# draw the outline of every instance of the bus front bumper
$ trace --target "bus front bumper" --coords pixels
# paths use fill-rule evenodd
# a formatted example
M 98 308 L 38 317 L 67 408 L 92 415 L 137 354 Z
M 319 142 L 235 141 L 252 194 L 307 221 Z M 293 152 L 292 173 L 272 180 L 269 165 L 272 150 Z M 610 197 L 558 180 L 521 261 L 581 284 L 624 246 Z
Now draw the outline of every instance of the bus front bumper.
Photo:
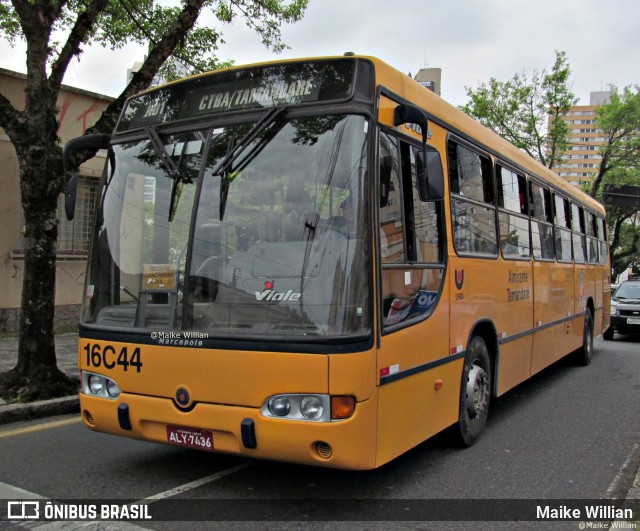
M 263 416 L 258 408 L 202 403 L 198 403 L 188 412 L 179 410 L 170 399 L 122 393 L 117 401 L 81 394 L 80 403 L 83 422 L 91 430 L 139 439 L 209 451 L 219 452 L 254 458 L 277 460 L 310 465 L 349 469 L 371 469 L 376 467 L 376 434 L 377 392 L 371 399 L 357 403 L 354 414 L 350 419 L 328 422 L 317 422 L 279 419 Z

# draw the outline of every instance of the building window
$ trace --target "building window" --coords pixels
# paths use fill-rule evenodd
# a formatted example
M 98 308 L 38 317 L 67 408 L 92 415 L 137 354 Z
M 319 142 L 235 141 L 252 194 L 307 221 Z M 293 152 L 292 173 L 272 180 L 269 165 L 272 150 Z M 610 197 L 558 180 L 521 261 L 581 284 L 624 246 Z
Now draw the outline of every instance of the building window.
M 100 179 L 83 176 L 79 176 L 75 211 L 75 215 L 72 221 L 67 220 L 64 209 L 64 194 L 60 195 L 58 202 L 58 218 L 59 222 L 58 231 L 57 253 L 60 258 L 79 256 L 84 257 L 88 252 L 94 218 L 95 207 L 100 183 Z
M 60 194 L 57 207 L 58 229 L 58 238 L 56 247 L 58 260 L 80 260 L 85 259 L 88 253 L 91 235 L 93 229 L 95 208 L 100 186 L 100 179 L 80 175 L 78 181 L 74 219 L 70 221 L 66 219 L 64 204 L 64 194 Z M 10 260 L 20 260 L 24 259 L 26 245 L 24 239 L 26 224 L 23 212 L 20 208 L 20 235 L 17 248 L 10 250 Z

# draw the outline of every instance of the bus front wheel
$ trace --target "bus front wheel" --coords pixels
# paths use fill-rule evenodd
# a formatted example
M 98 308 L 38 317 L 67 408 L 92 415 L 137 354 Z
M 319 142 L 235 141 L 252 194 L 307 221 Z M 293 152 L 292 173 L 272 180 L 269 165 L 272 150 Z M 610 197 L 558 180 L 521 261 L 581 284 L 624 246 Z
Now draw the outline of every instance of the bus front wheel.
M 585 314 L 583 333 L 583 344 L 576 352 L 576 359 L 579 364 L 586 366 L 591 363 L 593 355 L 593 321 L 592 314 L 590 309 L 586 309 Z
M 484 340 L 479 336 L 474 336 L 470 341 L 467 348 L 461 385 L 459 416 L 457 428 L 460 443 L 464 446 L 471 446 L 478 440 L 482 433 L 487 419 L 490 399 L 491 383 L 491 373 L 488 349 Z

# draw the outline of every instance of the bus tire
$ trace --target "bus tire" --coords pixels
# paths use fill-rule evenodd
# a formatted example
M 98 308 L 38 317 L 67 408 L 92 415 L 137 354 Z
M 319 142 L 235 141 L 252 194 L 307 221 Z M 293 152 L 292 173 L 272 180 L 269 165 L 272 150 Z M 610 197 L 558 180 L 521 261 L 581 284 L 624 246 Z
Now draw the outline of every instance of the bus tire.
M 468 447 L 474 444 L 480 437 L 484 429 L 488 414 L 491 390 L 491 372 L 488 348 L 482 337 L 478 336 L 473 336 L 470 341 L 466 352 L 461 386 L 459 416 L 456 432 L 457 438 L 462 446 Z
M 581 365 L 587 366 L 591 363 L 593 355 L 593 320 L 591 311 L 588 307 L 585 312 L 585 315 L 583 331 L 583 344 L 576 352 L 576 361 Z

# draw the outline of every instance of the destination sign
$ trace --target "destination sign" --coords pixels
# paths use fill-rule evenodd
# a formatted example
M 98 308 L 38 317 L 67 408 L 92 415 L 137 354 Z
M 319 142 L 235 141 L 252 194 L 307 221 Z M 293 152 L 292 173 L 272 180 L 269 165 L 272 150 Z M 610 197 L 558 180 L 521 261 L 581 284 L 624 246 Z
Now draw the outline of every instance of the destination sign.
M 123 132 L 178 120 L 192 118 L 230 111 L 267 108 L 279 105 L 291 105 L 318 102 L 341 101 L 349 99 L 353 95 L 356 60 L 351 59 L 340 59 L 286 64 L 216 72 L 179 82 L 139 95 L 128 100 L 115 132 Z

